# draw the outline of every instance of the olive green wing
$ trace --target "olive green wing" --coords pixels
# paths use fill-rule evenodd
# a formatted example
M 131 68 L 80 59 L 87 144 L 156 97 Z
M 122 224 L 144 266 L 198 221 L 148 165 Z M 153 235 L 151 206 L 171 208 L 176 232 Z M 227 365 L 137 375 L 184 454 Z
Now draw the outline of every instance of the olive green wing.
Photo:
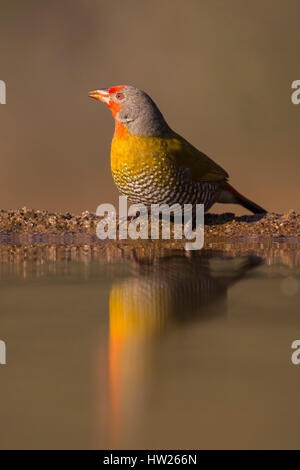
M 229 176 L 225 170 L 206 155 L 197 149 L 182 137 L 175 133 L 171 136 L 168 140 L 168 155 L 171 160 L 179 166 L 190 170 L 190 174 L 191 180 L 200 181 L 225 181 Z

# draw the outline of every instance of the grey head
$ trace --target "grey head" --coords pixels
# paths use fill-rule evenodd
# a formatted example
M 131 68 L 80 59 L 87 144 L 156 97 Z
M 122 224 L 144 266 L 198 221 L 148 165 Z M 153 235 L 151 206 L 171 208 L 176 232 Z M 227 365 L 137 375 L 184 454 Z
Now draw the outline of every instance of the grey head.
M 170 133 L 170 129 L 159 109 L 147 93 L 135 87 L 126 85 L 96 90 L 89 93 L 90 97 L 94 98 L 106 103 L 110 109 L 115 119 L 124 125 L 133 135 L 157 137 L 161 137 L 166 136 Z

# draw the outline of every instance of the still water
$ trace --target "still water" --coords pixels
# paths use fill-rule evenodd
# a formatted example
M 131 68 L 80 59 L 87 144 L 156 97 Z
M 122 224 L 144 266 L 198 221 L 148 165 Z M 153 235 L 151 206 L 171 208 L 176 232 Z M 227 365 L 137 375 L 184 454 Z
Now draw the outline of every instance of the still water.
M 299 448 L 300 400 L 300 367 L 291 363 L 291 343 L 300 337 L 300 249 L 298 242 L 284 243 L 226 245 L 204 250 L 193 256 L 165 250 L 156 253 L 148 250 L 138 253 L 127 247 L 114 249 L 102 245 L 49 243 L 39 239 L 37 245 L 14 244 L 10 240 L 0 246 L 0 339 L 6 342 L 7 365 L 0 365 L 0 449 L 61 448 L 181 449 L 211 448 Z

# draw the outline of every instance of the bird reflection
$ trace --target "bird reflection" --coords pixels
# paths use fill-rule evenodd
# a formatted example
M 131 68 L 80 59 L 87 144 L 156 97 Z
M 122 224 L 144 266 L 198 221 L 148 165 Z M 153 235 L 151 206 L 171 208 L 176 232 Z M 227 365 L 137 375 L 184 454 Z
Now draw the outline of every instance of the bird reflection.
M 123 424 L 130 422 L 132 427 L 139 418 L 138 409 L 147 390 L 147 377 L 153 366 L 151 362 L 151 351 L 157 341 L 162 341 L 165 333 L 194 321 L 209 321 L 219 316 L 226 315 L 226 300 L 228 288 L 243 278 L 249 270 L 261 264 L 261 259 L 253 256 L 232 259 L 226 258 L 220 253 L 202 250 L 200 254 L 193 256 L 175 256 L 155 259 L 151 262 L 137 259 L 131 260 L 132 277 L 115 281 L 110 292 L 109 308 L 110 316 L 109 353 L 110 419 L 111 428 L 110 443 L 118 445 L 120 433 L 124 433 Z

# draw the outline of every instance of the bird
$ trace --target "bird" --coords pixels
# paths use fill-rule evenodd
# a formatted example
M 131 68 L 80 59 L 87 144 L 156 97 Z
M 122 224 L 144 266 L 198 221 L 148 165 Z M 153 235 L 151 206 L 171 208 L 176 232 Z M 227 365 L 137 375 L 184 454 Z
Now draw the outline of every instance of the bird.
M 121 278 L 117 276 L 113 279 L 109 296 L 109 337 L 108 348 L 109 360 L 108 379 L 110 386 L 110 399 L 109 406 L 112 410 L 111 421 L 113 429 L 119 429 L 120 415 L 131 406 L 137 407 L 139 395 L 142 391 L 139 387 L 144 385 L 141 374 L 149 372 L 147 368 L 141 366 L 141 362 L 146 360 L 148 365 L 153 353 L 157 355 L 157 341 L 165 335 L 170 337 L 174 331 L 186 331 L 184 327 L 190 326 L 193 331 L 196 326 L 198 344 L 216 344 L 216 325 L 226 321 L 228 313 L 228 295 L 233 286 L 243 280 L 249 272 L 262 264 L 262 259 L 257 256 L 229 257 L 220 251 L 204 248 L 199 255 L 188 257 L 178 254 L 157 254 L 154 260 L 150 250 L 144 250 L 141 257 L 129 251 L 111 255 L 128 261 L 129 276 Z M 134 383 L 134 387 L 127 386 Z
M 205 213 L 216 203 L 225 203 L 238 204 L 255 214 L 265 214 L 267 211 L 238 192 L 228 181 L 229 175 L 222 167 L 170 128 L 162 114 L 157 106 L 147 93 L 133 86 L 127 85 L 120 85 L 90 91 L 88 96 L 106 104 L 111 111 L 115 121 L 115 129 L 111 147 L 111 170 L 114 181 L 120 193 L 125 196 L 133 203 L 145 204 L 148 208 L 153 204 L 183 205 L 190 204 L 194 207 L 198 204 L 203 204 Z

